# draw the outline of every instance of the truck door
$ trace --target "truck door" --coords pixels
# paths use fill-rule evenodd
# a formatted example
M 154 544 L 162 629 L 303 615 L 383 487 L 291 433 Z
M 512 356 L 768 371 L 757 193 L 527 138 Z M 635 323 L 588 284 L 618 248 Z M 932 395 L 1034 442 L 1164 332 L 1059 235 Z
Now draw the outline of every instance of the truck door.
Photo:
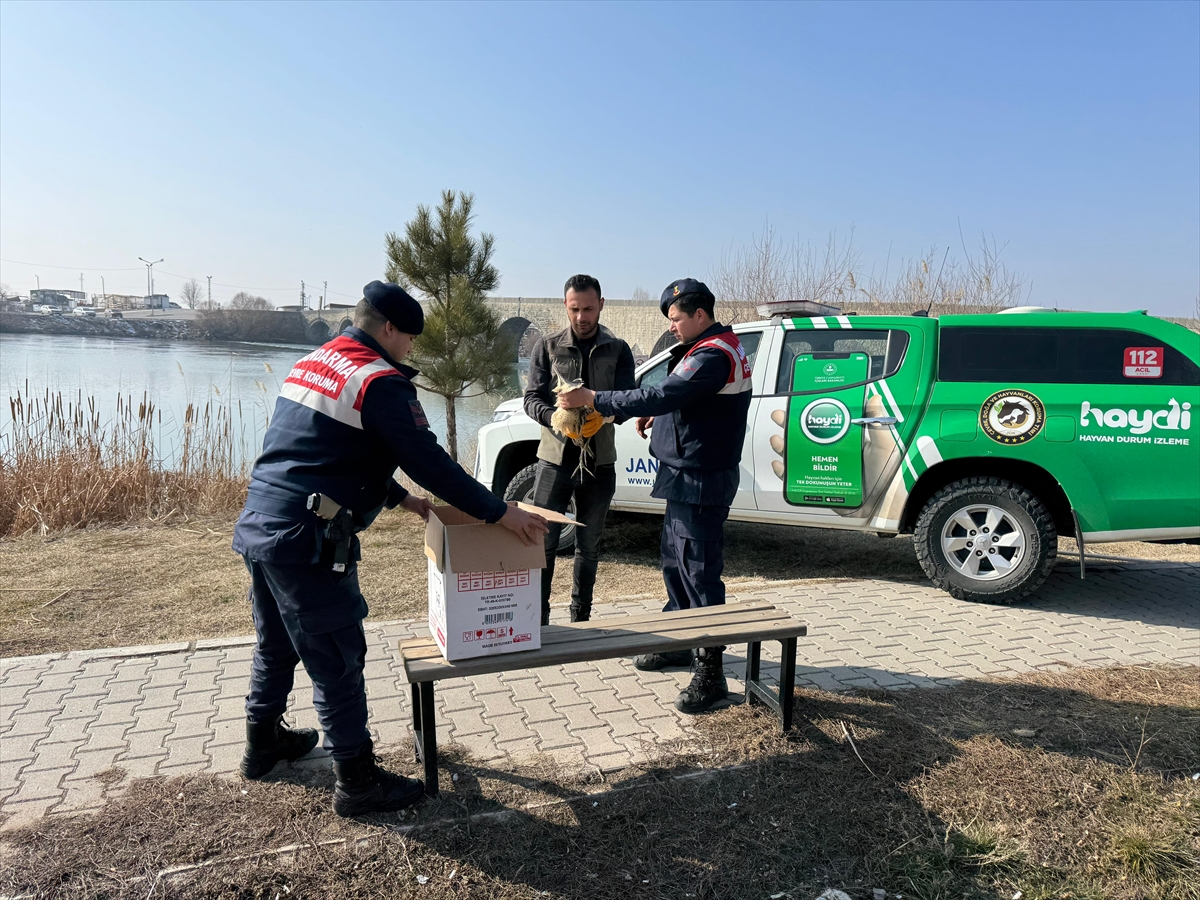
M 933 365 L 927 350 L 935 324 L 927 320 L 857 319 L 846 317 L 799 318 L 785 322 L 772 393 L 762 396 L 756 409 L 753 436 L 757 504 L 760 512 L 778 515 L 778 521 L 800 524 L 862 526 L 875 514 L 903 464 L 929 391 Z

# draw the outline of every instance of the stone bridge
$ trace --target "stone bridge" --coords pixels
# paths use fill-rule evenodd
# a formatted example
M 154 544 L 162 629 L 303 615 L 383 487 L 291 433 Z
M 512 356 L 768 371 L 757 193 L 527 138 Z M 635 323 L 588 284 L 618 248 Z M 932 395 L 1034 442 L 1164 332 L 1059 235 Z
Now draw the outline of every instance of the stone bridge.
M 528 298 L 490 297 L 487 301 L 500 317 L 502 331 L 513 337 L 518 357 L 527 357 L 537 337 L 560 330 L 568 326 L 561 298 Z M 606 300 L 602 318 L 603 324 L 628 343 L 639 361 L 674 342 L 666 328 L 666 322 L 656 304 L 619 300 Z M 351 325 L 353 308 L 304 311 L 309 339 L 316 343 L 322 343 Z

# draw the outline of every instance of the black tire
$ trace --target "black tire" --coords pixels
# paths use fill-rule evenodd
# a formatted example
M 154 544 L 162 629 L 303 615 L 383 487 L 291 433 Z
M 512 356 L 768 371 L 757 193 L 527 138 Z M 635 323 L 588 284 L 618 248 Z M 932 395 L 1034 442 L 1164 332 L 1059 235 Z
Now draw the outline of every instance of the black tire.
M 504 492 L 503 499 L 507 501 L 519 501 L 533 504 L 533 492 L 537 469 L 537 463 L 520 470 L 510 481 Z M 558 555 L 573 553 L 575 542 L 575 525 L 564 525 L 560 538 Z M 575 510 L 574 497 L 568 505 L 567 513 L 574 514 Z
M 1036 495 L 1021 485 L 996 477 L 971 477 L 954 482 L 940 489 L 925 505 L 918 518 L 914 534 L 914 545 L 919 563 L 933 584 L 959 600 L 1011 605 L 1040 587 L 1056 562 L 1058 534 L 1052 516 Z M 986 523 L 1000 517 L 993 531 Z M 965 524 L 976 524 L 970 531 Z

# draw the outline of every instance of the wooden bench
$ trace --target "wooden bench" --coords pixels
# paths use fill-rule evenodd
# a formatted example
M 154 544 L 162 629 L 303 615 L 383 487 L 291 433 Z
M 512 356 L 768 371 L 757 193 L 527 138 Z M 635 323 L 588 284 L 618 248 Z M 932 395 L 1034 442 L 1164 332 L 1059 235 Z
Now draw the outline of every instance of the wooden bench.
M 412 639 L 400 645 L 400 655 L 412 691 L 413 725 L 417 759 L 423 763 L 426 794 L 437 795 L 438 783 L 434 683 L 440 680 L 659 652 L 689 650 L 698 647 L 747 643 L 745 703 L 758 701 L 778 713 L 783 731 L 791 728 L 797 638 L 807 634 L 807 626 L 770 602 L 756 601 L 682 611 L 600 619 L 582 623 L 541 627 L 541 649 L 477 658 L 451 663 L 444 660 L 432 638 Z M 782 652 L 778 695 L 760 681 L 761 642 L 779 640 Z

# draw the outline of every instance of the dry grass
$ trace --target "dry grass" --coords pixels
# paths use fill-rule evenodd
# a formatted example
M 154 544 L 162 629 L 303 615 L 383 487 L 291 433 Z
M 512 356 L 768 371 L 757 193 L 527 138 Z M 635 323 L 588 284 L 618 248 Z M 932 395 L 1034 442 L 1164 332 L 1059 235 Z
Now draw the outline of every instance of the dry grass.
M 236 509 L 244 499 L 245 473 L 237 460 L 232 408 L 210 402 L 199 408 L 189 403 L 180 426 L 177 456 L 166 461 L 159 445 L 163 427 L 162 416 L 145 394 L 139 402 L 127 397 L 119 398 L 114 417 L 103 421 L 93 398 L 79 394 L 73 401 L 48 392 L 40 399 L 20 392 L 10 401 L 10 427 L 0 438 L 0 495 L 6 499 L 0 507 L 0 537 L 36 532 L 42 534 L 89 525 L 164 518 L 175 513 L 211 514 Z
M 246 783 L 207 776 L 135 783 L 98 816 L 55 819 L 0 838 L 0 891 L 37 897 L 166 898 L 384 897 L 618 900 L 637 898 L 810 898 L 833 886 L 860 900 L 880 886 L 893 898 L 1080 898 L 1131 900 L 1200 897 L 1200 782 L 1190 777 L 1200 766 L 1200 669 L 1134 668 L 1044 673 L 933 690 L 847 695 L 802 690 L 797 701 L 798 727 L 788 736 L 762 711 L 735 706 L 698 720 L 698 735 L 660 749 L 652 762 L 604 779 L 561 772 L 546 763 L 490 768 L 452 751 L 443 755 L 442 796 L 411 812 L 343 822 L 329 811 L 330 774 L 306 768 L 280 769 L 276 783 Z M 414 771 L 410 753 L 386 760 L 395 769 Z M 873 773 L 851 751 L 847 732 Z
M 0 655 L 8 656 L 252 634 L 253 628 L 245 597 L 249 579 L 239 557 L 231 551 L 233 515 L 193 519 L 175 516 L 165 524 L 91 528 L 59 532 L 45 538 L 34 532 L 0 542 Z M 908 537 L 882 539 L 870 534 L 741 523 L 728 524 L 725 578 L 731 595 L 812 580 L 858 578 L 923 581 Z M 362 536 L 363 552 L 360 580 L 374 620 L 424 619 L 427 601 L 422 523 L 408 513 L 385 511 Z M 598 603 L 665 598 L 657 550 L 662 517 L 613 514 L 608 525 L 596 588 Z M 1200 548 L 1188 545 L 1125 544 L 1104 546 L 1104 551 L 1126 556 L 1196 562 Z M 558 558 L 552 599 L 556 605 L 569 603 L 571 568 L 568 557 Z

